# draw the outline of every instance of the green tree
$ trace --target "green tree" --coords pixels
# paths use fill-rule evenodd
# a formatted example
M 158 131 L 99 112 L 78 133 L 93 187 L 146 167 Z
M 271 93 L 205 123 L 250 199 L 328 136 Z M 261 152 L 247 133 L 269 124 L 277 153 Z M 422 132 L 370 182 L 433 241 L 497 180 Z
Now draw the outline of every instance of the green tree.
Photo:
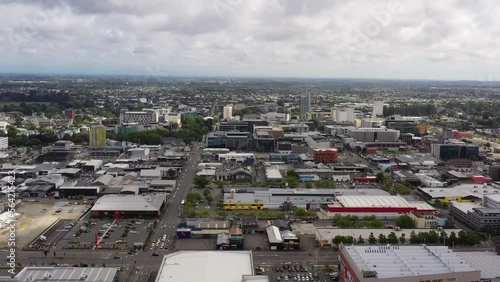
M 419 239 L 416 234 L 415 231 L 412 231 L 410 234 L 410 243 L 413 244 L 417 244 L 422 243 L 419 240 Z
M 299 217 L 303 217 L 307 216 L 307 211 L 305 209 L 301 208 L 297 208 L 293 211 L 294 215 L 294 216 Z
M 387 243 L 387 237 L 383 234 L 379 234 L 378 241 L 379 243 L 383 244 Z
M 168 177 L 171 179 L 174 179 L 176 176 L 176 171 L 172 169 L 170 169 L 166 172 L 168 173 Z
M 320 180 L 315 182 L 315 187 L 318 188 L 335 188 L 336 186 L 335 182 L 334 182 L 331 180 Z
M 395 233 L 393 232 L 391 232 L 388 236 L 387 238 L 387 242 L 390 244 L 396 244 L 398 243 L 398 239 Z
M 395 225 L 403 229 L 410 229 L 415 228 L 415 223 L 414 221 L 410 216 L 406 215 L 402 215 L 396 220 Z
M 369 245 L 370 244 L 375 244 L 377 240 L 374 236 L 373 232 L 371 232 L 368 238 Z
M 294 178 L 298 181 L 300 178 L 299 174 L 294 170 L 288 170 L 286 174 L 287 178 Z
M 378 183 L 382 183 L 384 180 L 384 174 L 382 172 L 378 172 L 376 175 L 376 180 Z
M 361 237 L 363 236 L 359 235 L 358 240 L 358 242 L 356 243 L 360 244 L 364 244 L 365 242 L 365 240 Z
M 201 188 L 205 188 L 209 183 L 209 182 L 206 178 L 199 176 L 195 176 L 194 179 L 194 185 L 195 183 L 196 187 Z
M 430 244 L 434 244 L 439 243 L 439 235 L 436 231 L 432 230 L 428 232 L 427 243 Z
M 310 182 L 306 182 L 305 187 L 309 189 L 312 188 L 312 184 Z
M 457 245 L 459 244 L 459 240 L 456 233 L 453 231 L 452 231 L 449 236 L 448 242 L 448 246 L 452 246 Z
M 399 238 L 400 243 L 402 244 L 406 243 L 406 237 L 405 233 L 402 233 L 400 237 Z

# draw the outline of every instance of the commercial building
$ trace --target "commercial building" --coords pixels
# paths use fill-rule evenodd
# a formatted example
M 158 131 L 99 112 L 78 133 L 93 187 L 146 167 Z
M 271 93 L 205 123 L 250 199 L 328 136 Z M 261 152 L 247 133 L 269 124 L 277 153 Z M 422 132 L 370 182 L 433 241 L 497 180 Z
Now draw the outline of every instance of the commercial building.
M 27 281 L 44 281 L 51 282 L 72 281 L 93 282 L 97 281 L 104 282 L 113 282 L 117 281 L 118 275 L 118 268 L 114 267 L 25 267 L 12 279 L 6 280 L 0 279 L 2 281 L 22 282 Z
M 431 149 L 431 154 L 435 157 L 443 161 L 447 161 L 455 159 L 465 159 L 474 161 L 479 159 L 479 148 L 477 145 L 463 144 L 432 144 Z
M 432 188 L 439 187 L 444 187 L 446 186 L 446 182 L 443 182 L 436 179 L 427 175 L 418 173 L 414 175 L 419 178 L 422 185 L 426 187 Z
M 384 105 L 383 101 L 375 101 L 373 105 L 373 108 L 372 117 L 376 118 L 377 117 L 383 116 L 383 109 Z
M 224 191 L 224 209 L 228 210 L 232 210 L 269 209 L 278 209 L 283 210 L 292 209 L 295 207 L 306 208 L 308 207 L 312 209 L 317 208 L 322 204 L 331 203 L 334 199 L 335 195 L 342 192 L 337 189 L 291 189 L 240 187 L 241 188 L 234 189 L 226 188 Z
M 251 251 L 233 251 L 229 252 L 213 251 L 182 251 L 166 255 L 163 259 L 155 282 L 184 282 L 188 281 L 207 282 L 269 282 L 269 277 L 261 275 L 255 275 L 252 255 Z
M 396 142 L 399 140 L 400 132 L 396 130 L 381 128 L 352 128 L 347 131 L 347 134 L 352 138 L 360 142 Z
M 409 133 L 414 135 L 418 135 L 419 131 L 418 130 L 418 124 L 416 121 L 412 120 L 398 120 L 393 117 L 393 119 L 389 118 L 390 119 L 386 120 L 385 125 L 388 129 L 392 129 L 397 130 L 401 133 Z
M 226 120 L 231 120 L 233 117 L 232 112 L 233 108 L 232 105 L 226 105 L 228 106 L 224 106 L 223 111 L 223 119 Z
M 225 131 L 217 131 L 215 132 L 210 132 L 207 136 L 207 148 L 226 148 L 234 150 L 241 150 L 248 149 L 250 145 L 251 137 L 250 139 L 251 134 L 248 132 L 243 132 L 235 131 L 237 132 Z
M 157 123 L 158 121 L 158 116 L 157 112 L 153 110 L 147 111 L 127 111 L 126 109 L 122 109 L 120 112 L 120 124 L 124 124 L 135 123 L 139 125 L 145 126 L 149 126 L 152 123 Z
M 494 230 L 500 228 L 500 208 L 492 208 L 484 207 L 477 203 L 467 203 L 453 202 L 451 208 L 451 214 L 457 219 L 471 227 L 475 230 L 482 231 L 489 231 Z
M 341 245 L 339 249 L 339 265 L 340 281 L 361 282 L 377 281 L 390 282 L 452 281 L 461 282 L 480 281 L 480 271 L 473 267 L 446 246 L 406 245 L 390 246 L 368 245 Z
M 97 200 L 91 210 L 91 216 L 95 218 L 114 218 L 117 211 L 121 218 L 122 217 L 137 218 L 154 218 L 159 217 L 161 212 L 166 208 L 166 194 L 160 193 L 159 194 L 141 195 L 104 195 Z
M 102 125 L 92 125 L 90 130 L 89 133 L 89 146 L 92 147 L 102 147 L 106 146 L 106 127 Z
M 310 110 L 310 95 L 308 94 L 300 97 L 300 115 L 303 120 L 306 119 L 307 115 L 307 114 Z
M 486 282 L 486 281 L 493 282 L 500 282 L 500 267 L 499 269 L 500 261 L 500 253 L 492 252 L 482 251 L 480 252 L 454 252 L 462 259 L 476 269 L 481 270 L 481 280 L 479 281 Z
M 452 201 L 463 202 L 481 202 L 481 201 L 485 195 L 496 195 L 500 194 L 500 190 L 487 185 L 477 184 L 463 184 L 454 187 L 446 188 L 417 188 L 417 192 L 427 200 L 439 200 L 447 203 Z
M 343 195 L 335 197 L 336 201 L 327 205 L 328 216 L 332 217 L 337 214 L 344 215 L 356 215 L 360 217 L 373 215 L 379 218 L 387 219 L 390 218 L 397 218 L 403 214 L 406 214 L 412 212 L 434 212 L 436 209 L 424 202 L 409 202 L 404 198 L 400 196 L 384 196 L 362 195 Z
M 353 123 L 355 118 L 354 112 L 354 108 L 350 107 L 334 107 L 332 110 L 333 114 L 334 112 L 335 121 L 340 122 L 349 122 Z
M 329 148 L 331 149 L 314 149 L 313 152 L 313 158 L 315 163 L 334 163 L 338 161 L 338 150 L 334 148 Z
M 500 165 L 496 164 L 498 165 L 491 165 L 488 169 L 488 173 L 489 175 L 493 181 L 500 181 Z

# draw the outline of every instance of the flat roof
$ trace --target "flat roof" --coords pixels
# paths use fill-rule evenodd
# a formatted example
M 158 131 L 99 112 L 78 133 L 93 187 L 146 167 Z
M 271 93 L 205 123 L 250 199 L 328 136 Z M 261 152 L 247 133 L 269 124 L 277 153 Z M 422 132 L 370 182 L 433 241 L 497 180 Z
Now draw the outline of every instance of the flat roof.
M 411 203 L 407 201 L 407 200 L 400 196 L 362 196 L 354 195 L 352 196 L 337 196 L 336 199 L 341 203 L 343 207 L 415 207 L 421 210 L 434 210 L 436 209 L 424 202 Z
M 14 277 L 19 281 L 83 281 L 92 282 L 96 281 L 109 282 L 113 282 L 119 268 L 108 267 L 104 268 L 100 267 L 31 267 L 25 267 Z M 44 277 L 48 277 L 45 280 Z
M 269 168 L 265 170 L 266 176 L 266 178 L 271 179 L 282 179 L 283 177 L 278 169 L 273 168 Z
M 477 271 L 479 277 L 479 270 L 473 267 L 446 246 L 406 245 L 391 246 L 365 245 L 352 245 L 343 247 L 343 251 L 352 259 L 357 268 L 361 271 L 376 271 L 379 279 L 389 278 L 408 277 L 426 275 L 432 275 L 461 272 L 472 272 Z
M 162 193 L 157 194 L 143 195 L 105 195 L 99 198 L 95 203 L 91 210 L 92 211 L 135 211 L 158 211 L 166 199 L 166 194 Z
M 253 270 L 253 263 L 251 251 L 233 251 L 229 252 L 211 251 L 181 251 L 164 256 L 155 282 L 183 282 L 187 281 L 206 282 L 236 282 L 245 281 L 242 276 L 250 275 L 254 275 Z
M 458 209 L 462 212 L 466 214 L 470 211 L 473 211 L 474 208 L 482 208 L 482 205 L 478 203 L 468 202 L 452 202 L 452 206 Z
M 268 237 L 269 243 L 274 244 L 283 243 L 283 239 L 280 232 L 279 228 L 275 226 L 271 225 L 266 228 L 266 232 Z
M 456 254 L 469 264 L 475 268 L 481 271 L 481 279 L 492 279 L 500 277 L 500 256 L 495 253 L 497 252 L 456 252 Z
M 500 190 L 484 184 L 464 184 L 453 187 L 445 188 L 417 188 L 421 191 L 433 198 L 458 197 L 462 197 L 473 196 L 477 198 L 483 198 L 484 195 L 500 194 Z

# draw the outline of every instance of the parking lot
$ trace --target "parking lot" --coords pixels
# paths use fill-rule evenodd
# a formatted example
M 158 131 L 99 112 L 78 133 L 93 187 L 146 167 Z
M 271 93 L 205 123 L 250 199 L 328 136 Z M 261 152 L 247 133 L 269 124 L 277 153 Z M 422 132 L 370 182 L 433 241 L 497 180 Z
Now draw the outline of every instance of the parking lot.
M 324 266 L 304 266 L 301 264 L 285 263 L 281 263 L 281 264 L 269 266 L 257 266 L 257 272 L 259 272 L 270 277 L 270 281 L 338 281 L 338 276 L 337 272 L 333 269 L 325 269 Z
M 152 220 L 119 220 L 113 224 L 114 220 L 99 220 L 91 219 L 91 220 L 81 223 L 68 233 L 64 239 L 64 248 L 75 249 L 87 249 L 95 247 L 96 239 L 96 233 L 98 237 L 100 249 L 120 249 L 124 250 L 133 248 L 135 243 L 145 243 L 145 241 L 148 236 L 148 226 L 152 226 L 153 222 Z

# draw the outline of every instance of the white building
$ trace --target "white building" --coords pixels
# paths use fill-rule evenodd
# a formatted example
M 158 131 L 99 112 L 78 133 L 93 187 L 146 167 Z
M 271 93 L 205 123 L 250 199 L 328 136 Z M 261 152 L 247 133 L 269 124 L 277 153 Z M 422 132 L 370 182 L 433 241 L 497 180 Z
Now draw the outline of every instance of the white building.
M 265 113 L 260 115 L 260 119 L 270 121 L 282 122 L 291 120 L 290 119 L 290 114 L 284 113 L 272 112 L 268 112 L 270 113 Z
M 383 109 L 384 105 L 383 101 L 375 101 L 373 105 L 373 112 L 372 117 L 384 116 L 383 115 Z
M 334 107 L 333 112 L 336 121 L 339 122 L 354 122 L 355 118 L 354 113 L 354 108 L 348 107 L 341 108 L 339 107 Z
M 251 251 L 233 251 L 229 252 L 215 251 L 182 251 L 169 254 L 164 256 L 155 282 L 184 282 L 188 281 L 205 282 L 269 282 L 268 276 L 258 275 L 254 275 L 254 266 Z
M 226 105 L 228 106 L 224 106 L 223 111 L 223 119 L 226 120 L 231 120 L 233 116 L 232 113 L 233 108 L 232 105 Z
M 0 137 L 0 150 L 6 150 L 8 147 L 8 137 Z
M 443 187 L 447 184 L 444 182 L 442 182 L 434 178 L 424 174 L 423 174 L 418 173 L 414 175 L 419 178 L 423 186 L 426 187 L 432 188 L 437 187 Z

